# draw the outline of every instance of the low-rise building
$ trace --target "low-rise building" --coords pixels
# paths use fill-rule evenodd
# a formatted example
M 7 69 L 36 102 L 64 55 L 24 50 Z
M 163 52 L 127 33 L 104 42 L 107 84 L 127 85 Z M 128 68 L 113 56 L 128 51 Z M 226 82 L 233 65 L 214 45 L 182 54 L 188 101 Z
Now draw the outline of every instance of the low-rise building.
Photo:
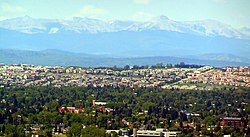
M 237 127 L 236 128 L 240 127 L 244 127 L 244 123 L 245 123 L 243 118 L 237 118 L 229 117 L 225 117 L 223 118 L 222 119 L 220 125 L 223 127 L 235 127 L 233 128 Z
M 105 102 L 96 102 L 94 99 L 92 102 L 93 106 L 106 106 L 107 103 Z
M 179 131 L 168 131 L 165 129 L 148 130 L 141 130 L 133 129 L 133 137 L 177 137 L 179 133 L 180 134 L 181 132 Z
M 57 110 L 61 113 L 66 112 L 77 113 L 84 112 L 84 108 L 80 108 L 70 107 L 62 107 Z

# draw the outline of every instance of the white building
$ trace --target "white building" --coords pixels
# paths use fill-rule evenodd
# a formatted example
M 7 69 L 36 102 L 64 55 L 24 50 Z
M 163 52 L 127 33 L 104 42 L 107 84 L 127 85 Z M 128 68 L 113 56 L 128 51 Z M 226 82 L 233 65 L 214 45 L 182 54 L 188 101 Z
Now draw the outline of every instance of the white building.
M 176 136 L 182 132 L 179 131 L 168 131 L 165 129 L 156 129 L 155 131 L 151 130 L 140 130 L 134 129 L 133 132 L 133 137 L 178 137 Z

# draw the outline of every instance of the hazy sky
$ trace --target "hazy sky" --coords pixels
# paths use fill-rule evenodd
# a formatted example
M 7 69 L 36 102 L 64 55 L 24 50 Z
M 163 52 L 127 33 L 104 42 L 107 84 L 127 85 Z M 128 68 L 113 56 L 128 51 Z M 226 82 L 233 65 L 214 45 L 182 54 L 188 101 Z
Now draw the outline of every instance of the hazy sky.
M 209 19 L 213 19 L 230 25 L 237 28 L 247 26 L 245 27 L 250 27 L 250 0 L 0 0 L 0 20 L 27 15 L 36 18 L 55 18 L 66 19 L 70 18 L 74 16 L 96 18 L 104 20 L 112 20 L 116 19 L 125 20 L 133 20 L 144 21 L 149 19 L 153 17 L 163 15 L 168 17 L 173 20 L 182 21 L 189 21 Z

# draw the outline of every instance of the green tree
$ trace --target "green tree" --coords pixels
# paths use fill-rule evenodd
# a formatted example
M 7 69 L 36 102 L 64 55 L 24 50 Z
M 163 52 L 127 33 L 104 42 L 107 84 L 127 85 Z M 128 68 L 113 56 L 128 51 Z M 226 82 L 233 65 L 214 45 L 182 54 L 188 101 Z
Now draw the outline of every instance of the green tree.
M 80 137 L 81 136 L 81 132 L 83 128 L 82 129 L 82 124 L 78 123 L 72 123 L 71 127 L 69 129 L 67 136 L 72 137 Z
M 86 127 L 86 128 L 82 130 L 82 137 L 105 137 L 106 135 L 105 130 L 101 128 L 98 128 L 93 126 L 90 126 Z

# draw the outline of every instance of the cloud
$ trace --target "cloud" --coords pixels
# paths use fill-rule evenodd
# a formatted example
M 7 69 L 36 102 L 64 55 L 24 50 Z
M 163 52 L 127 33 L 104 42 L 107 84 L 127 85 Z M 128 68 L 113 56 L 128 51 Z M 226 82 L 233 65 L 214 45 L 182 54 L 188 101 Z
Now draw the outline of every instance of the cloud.
M 131 17 L 135 20 L 140 21 L 146 21 L 152 18 L 153 17 L 154 17 L 152 14 L 143 12 L 137 12 Z
M 10 13 L 22 13 L 27 12 L 27 9 L 24 8 L 20 6 L 16 5 L 12 5 L 7 3 L 4 3 L 0 5 L 0 10 L 1 12 Z
M 85 6 L 76 13 L 75 16 L 86 17 L 97 18 L 108 13 L 106 10 L 99 8 L 96 7 L 91 5 L 87 5 Z
M 147 5 L 152 1 L 150 0 L 132 0 L 135 2 L 133 3 L 140 4 Z

